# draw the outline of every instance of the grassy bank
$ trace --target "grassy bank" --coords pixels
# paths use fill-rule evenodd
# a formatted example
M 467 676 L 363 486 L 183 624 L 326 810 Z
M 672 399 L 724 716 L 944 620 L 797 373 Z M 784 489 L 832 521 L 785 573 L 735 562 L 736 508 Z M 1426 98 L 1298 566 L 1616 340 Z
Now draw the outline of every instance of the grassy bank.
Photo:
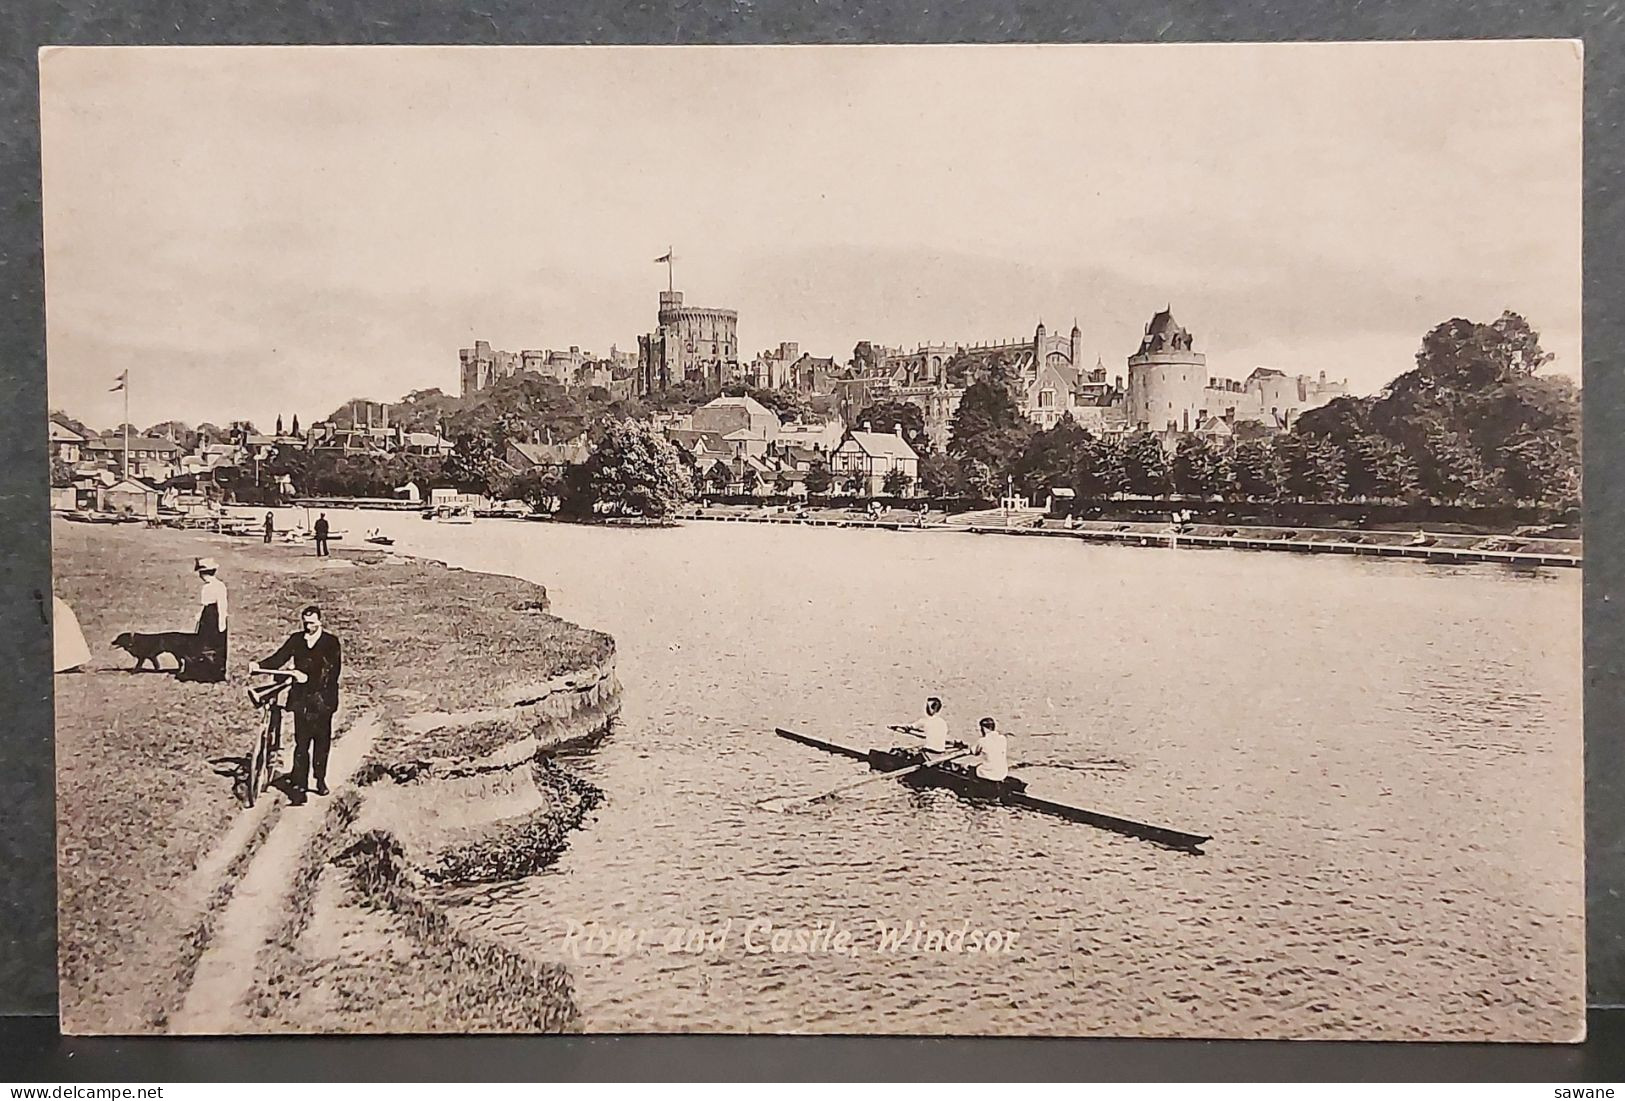
M 257 716 L 245 699 L 246 663 L 268 655 L 295 626 L 303 605 L 316 602 L 345 647 L 344 697 L 350 715 L 369 705 L 385 711 L 481 707 L 506 690 L 604 661 L 613 651 L 609 638 L 545 614 L 545 592 L 529 582 L 462 571 L 377 553 L 344 552 L 319 560 L 306 548 L 135 526 L 57 523 L 53 527 L 55 590 L 74 608 L 93 657 L 86 670 L 55 677 L 56 711 L 61 989 L 65 1024 L 77 1031 L 144 1031 L 162 1020 L 179 994 L 201 915 L 189 911 L 188 878 L 239 812 L 231 774 L 253 735 Z M 189 630 L 195 622 L 198 584 L 190 565 L 198 554 L 218 558 L 231 601 L 231 672 L 226 684 L 179 683 L 172 676 L 128 672 L 134 661 L 108 643 L 124 630 Z

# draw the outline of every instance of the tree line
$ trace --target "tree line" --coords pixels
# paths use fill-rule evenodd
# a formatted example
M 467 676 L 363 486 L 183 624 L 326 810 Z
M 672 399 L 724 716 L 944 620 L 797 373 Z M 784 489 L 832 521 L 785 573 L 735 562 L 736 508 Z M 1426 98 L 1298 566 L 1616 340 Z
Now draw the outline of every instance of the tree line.
M 1180 496 L 1266 502 L 1415 502 L 1483 506 L 1518 504 L 1563 508 L 1578 504 L 1581 466 L 1579 394 L 1569 378 L 1537 374 L 1551 359 L 1524 318 L 1508 311 L 1491 324 L 1454 319 L 1432 328 L 1424 338 L 1414 366 L 1373 397 L 1344 397 L 1300 415 L 1291 431 L 1268 436 L 1260 426 L 1236 422 L 1229 437 L 1186 433 L 1170 451 L 1159 433 L 1138 432 L 1116 437 L 1098 437 L 1066 415 L 1052 428 L 1040 430 L 1026 418 L 1005 379 L 984 376 L 969 384 L 949 427 L 948 445 L 941 451 L 930 448 L 920 410 L 903 402 L 870 406 L 857 418 L 879 432 L 899 426 L 920 455 L 920 487 L 927 495 L 997 498 L 1009 487 L 1038 500 L 1056 488 L 1070 488 L 1081 498 Z

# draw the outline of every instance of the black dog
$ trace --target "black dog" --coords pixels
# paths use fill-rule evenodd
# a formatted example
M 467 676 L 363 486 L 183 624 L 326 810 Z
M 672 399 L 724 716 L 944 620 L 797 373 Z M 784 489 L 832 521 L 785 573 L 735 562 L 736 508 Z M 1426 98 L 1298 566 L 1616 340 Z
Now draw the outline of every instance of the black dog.
M 112 642 L 113 646 L 124 650 L 136 659 L 135 670 L 140 670 L 144 664 L 150 662 L 154 671 L 160 670 L 159 657 L 166 653 L 174 657 L 178 664 L 178 672 L 184 672 L 189 658 L 194 654 L 196 646 L 196 635 L 185 632 L 163 632 L 151 633 L 123 632 Z

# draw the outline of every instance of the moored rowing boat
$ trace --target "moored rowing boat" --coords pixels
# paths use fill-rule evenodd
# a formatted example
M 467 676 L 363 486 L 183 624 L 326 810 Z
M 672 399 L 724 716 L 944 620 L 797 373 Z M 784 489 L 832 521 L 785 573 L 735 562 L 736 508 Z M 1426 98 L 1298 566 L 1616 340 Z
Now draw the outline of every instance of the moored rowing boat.
M 948 763 L 919 769 L 899 779 L 910 786 L 944 788 L 964 798 L 1022 808 L 1151 842 L 1182 851 L 1197 853 L 1209 837 L 1135 821 L 1034 796 L 1025 790 L 1025 784 L 1013 777 L 1005 781 L 986 780 L 969 770 Z M 920 764 L 920 756 L 914 752 L 892 749 L 859 749 L 781 728 L 775 728 L 778 736 L 810 747 L 866 762 L 872 770 L 879 772 L 900 771 Z

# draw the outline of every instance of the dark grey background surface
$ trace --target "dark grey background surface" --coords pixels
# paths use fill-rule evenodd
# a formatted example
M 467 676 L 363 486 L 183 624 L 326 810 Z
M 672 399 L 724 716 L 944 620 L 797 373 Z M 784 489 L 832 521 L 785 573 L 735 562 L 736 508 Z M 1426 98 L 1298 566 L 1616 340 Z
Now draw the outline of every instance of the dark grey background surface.
M 45 44 L 454 43 L 1097 42 L 1576 37 L 1586 40 L 1585 172 L 1586 698 L 1590 990 L 1593 1005 L 1625 1004 L 1625 855 L 1622 851 L 1621 742 L 1616 730 L 1620 702 L 1622 484 L 1615 478 L 1625 425 L 1625 382 L 1614 364 L 1625 324 L 1620 187 L 1625 145 L 1620 133 L 1622 9 L 1615 4 L 1491 2 L 1238 3 L 1156 0 L 1094 4 L 953 0 L 916 4 L 710 0 L 665 5 L 589 0 L 557 0 L 544 6 L 521 0 L 281 3 L 246 0 L 11 1 L 0 14 L 0 332 L 0 560 L 7 592 L 0 606 L 0 667 L 8 673 L 0 698 L 0 1013 L 55 1013 L 50 649 L 45 599 L 50 590 L 45 449 L 46 404 L 37 113 L 36 47 Z M 8 1030 L 0 1056 L 21 1052 L 25 1028 Z

